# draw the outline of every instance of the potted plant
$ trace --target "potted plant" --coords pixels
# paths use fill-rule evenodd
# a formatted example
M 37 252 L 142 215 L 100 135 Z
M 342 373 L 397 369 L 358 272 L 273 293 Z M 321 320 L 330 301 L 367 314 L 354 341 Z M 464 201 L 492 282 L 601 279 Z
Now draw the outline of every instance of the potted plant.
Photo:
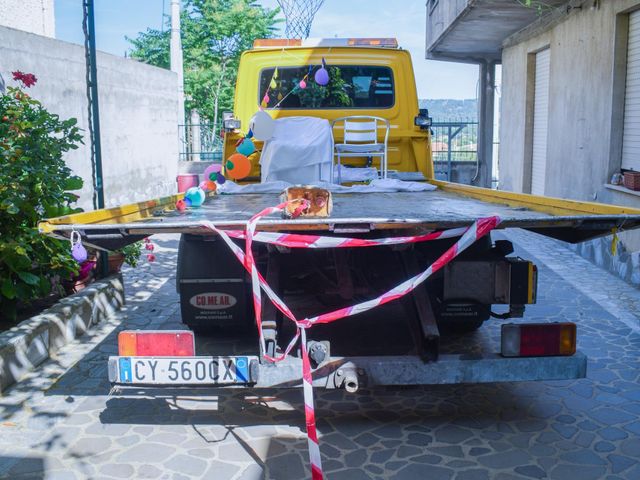
M 135 267 L 138 265 L 140 257 L 142 253 L 143 241 L 139 241 L 109 253 L 109 273 L 119 273 L 124 262 L 131 267 Z
M 65 291 L 68 295 L 79 292 L 95 280 L 94 273 L 96 265 L 96 259 L 94 257 L 88 259 L 80 264 L 77 274 L 73 275 L 71 279 L 63 280 L 62 284 Z

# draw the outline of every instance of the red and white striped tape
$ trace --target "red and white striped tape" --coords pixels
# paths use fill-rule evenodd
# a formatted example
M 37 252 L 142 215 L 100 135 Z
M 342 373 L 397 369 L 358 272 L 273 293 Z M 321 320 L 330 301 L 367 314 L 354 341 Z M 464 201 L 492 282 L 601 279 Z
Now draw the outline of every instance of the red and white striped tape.
M 258 329 L 261 354 L 267 361 L 276 362 L 283 360 L 301 338 L 302 374 L 306 423 L 312 480 L 319 480 L 323 478 L 319 445 L 316 428 L 311 366 L 307 349 L 306 329 L 320 323 L 330 323 L 339 319 L 364 312 L 407 295 L 436 272 L 445 266 L 459 254 L 499 225 L 501 219 L 497 216 L 478 219 L 470 227 L 450 229 L 418 236 L 385 238 L 372 240 L 308 235 L 255 232 L 259 218 L 281 211 L 287 206 L 288 202 L 265 209 L 252 217 L 247 224 L 245 231 L 231 231 L 219 229 L 209 221 L 202 221 L 201 225 L 219 234 L 251 276 L 256 325 Z M 364 247 L 410 243 L 454 237 L 461 238 L 430 266 L 424 271 L 405 281 L 374 299 L 313 317 L 299 320 L 269 286 L 257 269 L 252 250 L 252 241 L 258 241 L 293 248 L 331 248 Z M 280 356 L 272 357 L 267 355 L 261 320 L 262 308 L 262 289 L 278 310 L 297 325 L 297 333 Z M 245 239 L 245 251 L 236 245 L 231 237 Z
M 438 231 L 416 236 L 408 236 L 377 239 L 365 239 L 323 236 L 300 234 L 265 232 L 259 232 L 254 235 L 253 240 L 257 242 L 267 243 L 292 248 L 345 248 L 364 247 L 383 246 L 423 242 L 432 240 L 458 237 L 462 235 L 467 231 L 467 227 L 461 227 L 442 231 Z M 246 239 L 244 231 L 234 230 L 224 230 L 228 235 L 237 239 Z

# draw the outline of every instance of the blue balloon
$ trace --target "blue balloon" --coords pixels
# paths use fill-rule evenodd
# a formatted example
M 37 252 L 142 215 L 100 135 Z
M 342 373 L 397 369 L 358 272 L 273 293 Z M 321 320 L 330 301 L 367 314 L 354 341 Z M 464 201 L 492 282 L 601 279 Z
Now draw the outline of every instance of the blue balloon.
M 236 149 L 238 153 L 239 153 L 248 157 L 249 156 L 255 152 L 255 146 L 253 142 L 250 138 L 245 138 Z
M 206 196 L 204 190 L 198 187 L 190 187 L 185 193 L 185 199 L 190 201 L 192 207 L 200 207 L 204 203 Z

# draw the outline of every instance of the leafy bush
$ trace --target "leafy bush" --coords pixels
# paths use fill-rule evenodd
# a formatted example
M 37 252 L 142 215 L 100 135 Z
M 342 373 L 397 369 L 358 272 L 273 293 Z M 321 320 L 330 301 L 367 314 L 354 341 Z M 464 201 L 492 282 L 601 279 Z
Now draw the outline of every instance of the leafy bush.
M 78 265 L 71 257 L 69 242 L 42 236 L 37 229 L 37 222 L 42 218 L 63 215 L 80 211 L 72 207 L 78 197 L 70 191 L 81 189 L 83 183 L 80 177 L 74 176 L 63 160 L 63 155 L 71 149 L 76 149 L 82 138 L 76 119 L 61 120 L 58 116 L 47 111 L 42 105 L 19 88 L 9 87 L 5 94 L 0 95 L 0 318 L 15 318 L 17 302 L 27 303 L 31 300 L 48 295 L 60 279 L 66 279 L 77 273 Z M 26 87 L 33 85 L 37 79 L 32 75 L 14 71 L 14 79 L 20 81 Z
M 138 265 L 140 256 L 141 256 L 143 243 L 142 241 L 139 241 L 128 245 L 118 250 L 120 252 L 124 255 L 124 262 L 132 267 L 136 267 Z

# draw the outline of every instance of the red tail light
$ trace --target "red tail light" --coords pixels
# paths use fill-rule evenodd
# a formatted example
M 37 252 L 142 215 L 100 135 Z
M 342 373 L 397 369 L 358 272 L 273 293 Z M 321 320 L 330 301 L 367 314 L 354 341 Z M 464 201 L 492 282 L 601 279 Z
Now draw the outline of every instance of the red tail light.
M 119 356 L 195 356 L 195 341 L 193 332 L 187 331 L 121 331 L 118 336 L 118 344 Z
M 576 324 L 568 322 L 558 323 L 518 324 L 508 324 L 502 325 L 501 336 L 501 354 L 506 357 L 549 356 L 570 356 L 576 352 Z

